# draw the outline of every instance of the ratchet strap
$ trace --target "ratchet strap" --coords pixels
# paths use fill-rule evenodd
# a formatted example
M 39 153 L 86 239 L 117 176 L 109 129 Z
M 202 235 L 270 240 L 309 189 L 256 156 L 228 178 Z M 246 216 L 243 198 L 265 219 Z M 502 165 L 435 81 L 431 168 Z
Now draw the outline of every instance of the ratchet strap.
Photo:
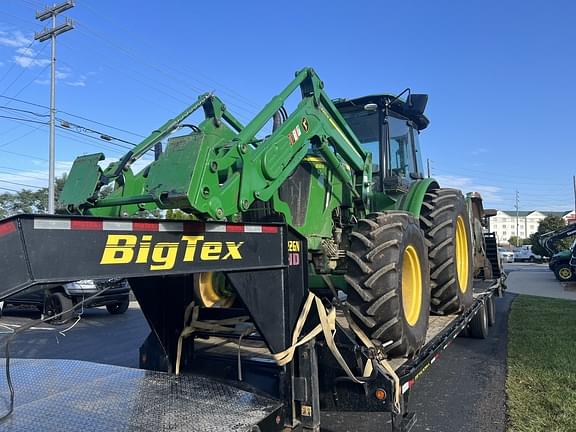
M 292 345 L 284 351 L 271 355 L 279 366 L 284 366 L 292 361 L 296 352 L 297 348 L 309 342 L 319 335 L 323 335 L 329 349 L 338 363 L 350 380 L 358 384 L 364 384 L 367 378 L 373 374 L 373 365 L 372 361 L 367 361 L 364 368 L 362 377 L 358 377 L 353 373 L 340 352 L 335 342 L 334 337 L 336 330 L 336 310 L 334 306 L 327 310 L 320 298 L 311 292 L 309 292 L 295 327 L 292 337 Z M 236 331 L 235 326 L 249 321 L 249 316 L 242 316 L 221 320 L 210 320 L 202 321 L 198 320 L 200 307 L 191 302 L 186 309 L 184 316 L 184 327 L 178 339 L 175 374 L 180 374 L 182 347 L 184 339 L 188 337 L 198 330 L 217 332 L 229 332 Z M 382 367 L 394 382 L 395 392 L 393 404 L 395 412 L 400 413 L 400 400 L 401 392 L 400 379 L 390 364 L 384 358 L 377 358 L 375 362 Z M 351 330 L 366 348 L 373 349 L 377 348 L 367 335 L 348 315 L 347 320 Z M 302 331 L 314 306 L 320 322 L 310 331 L 301 337 Z M 253 326 L 240 333 L 239 345 L 243 337 L 255 330 Z M 391 341 L 382 346 L 390 345 Z M 240 346 L 237 354 L 240 356 Z
M 228 333 L 237 332 L 236 325 L 249 322 L 249 316 L 241 316 L 220 320 L 206 320 L 202 321 L 198 320 L 200 307 L 191 302 L 186 308 L 184 316 L 184 327 L 180 334 L 178 341 L 175 371 L 176 376 L 180 374 L 182 348 L 184 339 L 190 336 L 197 331 L 224 332 Z M 240 365 L 240 345 L 242 338 L 255 331 L 255 326 L 251 325 L 239 333 L 238 349 L 239 363 Z M 239 380 L 242 381 L 241 370 L 239 367 Z
M 292 361 L 297 348 L 313 339 L 321 333 L 323 334 L 329 349 L 339 364 L 351 381 L 363 385 L 365 381 L 355 376 L 344 359 L 335 342 L 334 337 L 336 330 L 336 308 L 333 306 L 327 311 L 320 298 L 313 293 L 309 292 L 301 313 L 297 321 L 292 337 L 292 345 L 285 350 L 279 353 L 273 354 L 273 358 L 280 367 Z M 379 358 L 377 362 L 386 372 L 392 378 L 395 387 L 394 408 L 396 412 L 400 413 L 400 398 L 401 392 L 400 379 L 390 364 L 384 359 Z M 374 344 L 364 332 L 353 320 L 348 319 L 350 328 L 366 348 L 377 348 Z M 315 306 L 320 322 L 309 332 L 300 338 L 303 329 L 313 305 Z M 363 373 L 363 378 L 369 377 L 373 371 L 372 363 L 367 361 Z M 391 344 L 393 342 L 387 342 L 384 346 Z

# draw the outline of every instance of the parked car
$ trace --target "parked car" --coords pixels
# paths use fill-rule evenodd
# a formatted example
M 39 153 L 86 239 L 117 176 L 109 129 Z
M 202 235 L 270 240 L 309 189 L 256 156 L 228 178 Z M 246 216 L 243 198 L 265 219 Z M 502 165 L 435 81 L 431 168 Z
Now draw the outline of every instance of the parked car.
M 108 288 L 106 292 L 85 304 L 84 307 L 92 307 L 105 306 L 110 314 L 123 314 L 128 308 L 129 302 L 130 287 L 126 279 L 106 279 L 104 280 L 82 280 L 60 285 L 41 285 L 24 291 L 6 299 L 0 309 L 0 316 L 6 304 L 17 305 L 29 305 L 36 306 L 40 312 L 47 316 L 53 316 L 69 309 L 84 299 L 93 295 L 102 290 Z M 77 312 L 71 311 L 54 320 L 55 323 L 63 323 L 75 316 Z
M 513 252 L 503 248 L 499 247 L 498 250 L 499 255 L 501 260 L 504 262 L 510 263 L 514 262 L 514 254 Z
M 543 256 L 534 254 L 532 251 L 532 245 L 524 245 L 514 249 L 514 261 L 519 262 L 541 262 L 545 259 Z

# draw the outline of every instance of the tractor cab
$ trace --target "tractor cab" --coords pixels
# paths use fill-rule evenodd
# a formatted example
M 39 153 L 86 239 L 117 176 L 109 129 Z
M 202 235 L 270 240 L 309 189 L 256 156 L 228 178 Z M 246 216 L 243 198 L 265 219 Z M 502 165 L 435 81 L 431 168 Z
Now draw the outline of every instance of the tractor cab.
M 366 150 L 372 153 L 374 191 L 391 193 L 398 192 L 405 193 L 413 181 L 423 177 L 423 168 L 419 142 L 419 133 L 428 126 L 429 122 L 424 115 L 427 99 L 427 95 L 421 95 L 411 94 L 405 102 L 394 95 L 376 95 L 347 100 L 335 100 L 335 104 Z

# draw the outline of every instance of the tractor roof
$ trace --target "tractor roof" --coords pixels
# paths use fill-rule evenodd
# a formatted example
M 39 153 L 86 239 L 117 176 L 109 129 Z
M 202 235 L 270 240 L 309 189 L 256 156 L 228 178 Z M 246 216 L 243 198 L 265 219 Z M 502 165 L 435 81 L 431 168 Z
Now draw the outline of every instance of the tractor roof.
M 372 95 L 364 96 L 352 99 L 337 99 L 333 101 L 337 108 L 343 112 L 363 109 L 366 104 L 377 104 L 379 109 L 384 109 L 387 104 L 390 104 L 389 109 L 394 112 L 403 116 L 413 121 L 419 130 L 425 129 L 429 124 L 428 118 L 424 115 L 424 111 L 427 99 L 427 95 L 412 95 L 414 101 L 416 97 L 420 98 L 417 103 L 410 104 L 406 101 L 401 99 L 397 99 L 395 95 L 385 94 Z

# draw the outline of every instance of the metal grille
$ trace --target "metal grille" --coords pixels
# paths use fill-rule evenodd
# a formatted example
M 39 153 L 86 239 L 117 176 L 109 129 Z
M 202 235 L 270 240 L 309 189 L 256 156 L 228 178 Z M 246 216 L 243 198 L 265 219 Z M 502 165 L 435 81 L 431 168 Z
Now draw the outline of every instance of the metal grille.
M 164 373 L 70 360 L 32 360 L 16 359 L 11 364 L 16 395 L 14 414 L 0 426 L 2 431 L 111 431 L 142 431 L 146 432 L 177 431 L 197 431 L 208 432 L 231 431 L 250 431 L 252 427 L 276 411 L 280 404 L 276 401 L 200 376 L 176 376 Z M 5 410 L 8 406 L 8 388 L 3 379 L 0 388 L 0 409 Z

